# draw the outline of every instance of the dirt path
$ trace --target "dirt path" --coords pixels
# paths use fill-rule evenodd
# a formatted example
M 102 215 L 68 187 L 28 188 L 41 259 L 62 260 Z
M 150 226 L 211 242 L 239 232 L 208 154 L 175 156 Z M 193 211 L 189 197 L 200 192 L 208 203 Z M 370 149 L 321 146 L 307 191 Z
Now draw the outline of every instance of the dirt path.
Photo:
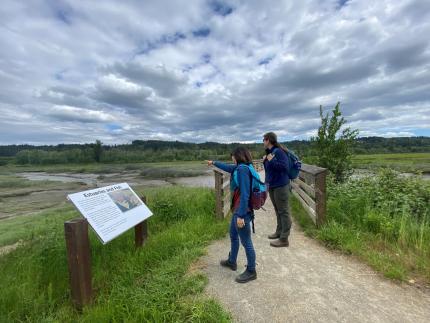
M 237 322 L 398 322 L 430 322 L 430 294 L 415 287 L 404 284 L 397 284 L 382 277 L 367 266 L 350 257 L 333 252 L 306 236 L 293 223 L 293 230 L 290 239 L 290 247 L 277 249 L 269 246 L 269 240 L 265 237 L 274 230 L 276 221 L 272 204 L 268 201 L 266 211 L 258 211 L 256 215 L 256 234 L 252 235 L 257 255 L 257 266 L 258 280 L 242 285 L 234 282 L 234 277 L 245 269 L 246 260 L 242 246 L 239 252 L 237 273 L 219 266 L 219 260 L 225 258 L 230 248 L 229 237 L 217 241 L 208 248 L 208 255 L 203 258 L 203 267 L 209 278 L 207 292 L 216 298 L 230 311 Z

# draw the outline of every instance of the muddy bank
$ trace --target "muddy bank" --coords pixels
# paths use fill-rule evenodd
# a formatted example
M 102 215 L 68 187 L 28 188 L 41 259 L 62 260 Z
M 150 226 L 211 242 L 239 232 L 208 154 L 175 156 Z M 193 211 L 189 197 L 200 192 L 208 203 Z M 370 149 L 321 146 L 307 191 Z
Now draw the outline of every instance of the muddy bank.
M 166 186 L 179 185 L 195 187 L 206 187 L 210 188 L 214 187 L 214 176 L 212 170 L 208 169 L 204 175 L 191 177 L 182 177 L 158 179 L 150 179 L 142 177 L 140 172 L 133 171 L 104 174 L 84 173 L 58 173 L 36 172 L 23 172 L 15 174 L 32 182 L 45 182 L 49 181 L 51 185 L 32 185 L 22 188 L 12 188 L 0 194 L 0 220 L 13 217 L 33 214 L 36 210 L 38 212 L 63 205 L 67 203 L 66 198 L 67 194 L 97 187 L 101 187 L 111 185 L 117 183 L 127 182 L 130 186 L 135 188 L 154 187 L 162 187 Z
M 199 187 L 214 187 L 214 178 L 212 170 L 208 170 L 205 174 L 200 176 L 157 179 L 147 179 L 142 177 L 139 172 L 128 172 L 107 174 L 77 173 L 58 173 L 36 172 L 29 172 L 17 173 L 18 176 L 25 178 L 31 181 L 55 181 L 65 183 L 75 182 L 78 183 L 82 183 L 90 187 L 97 187 L 110 185 L 121 182 L 126 182 L 132 186 L 150 186 L 155 187 L 175 185 L 179 185 Z

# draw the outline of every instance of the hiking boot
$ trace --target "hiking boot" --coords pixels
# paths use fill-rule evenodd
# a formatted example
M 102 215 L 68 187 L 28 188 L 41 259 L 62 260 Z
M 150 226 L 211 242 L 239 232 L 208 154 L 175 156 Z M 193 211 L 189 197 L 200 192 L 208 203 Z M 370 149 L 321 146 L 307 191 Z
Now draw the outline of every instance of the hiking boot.
M 231 270 L 236 271 L 237 269 L 237 264 L 231 263 L 228 258 L 227 260 L 221 260 L 220 263 L 221 266 L 230 268 Z
M 269 243 L 273 247 L 288 247 L 289 245 L 288 239 L 279 239 L 277 240 Z
M 249 281 L 254 280 L 257 278 L 257 274 L 255 270 L 251 272 L 250 270 L 249 272 L 247 268 L 243 273 L 236 277 L 235 281 L 239 283 L 245 283 Z
M 275 233 L 268 235 L 268 239 L 278 239 L 280 238 L 280 234 L 279 234 L 275 232 Z

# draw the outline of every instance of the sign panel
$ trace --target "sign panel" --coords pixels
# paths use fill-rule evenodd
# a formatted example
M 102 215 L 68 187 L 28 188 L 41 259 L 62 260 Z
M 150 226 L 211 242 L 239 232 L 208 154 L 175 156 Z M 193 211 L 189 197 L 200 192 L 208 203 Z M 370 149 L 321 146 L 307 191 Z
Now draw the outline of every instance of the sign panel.
M 76 193 L 69 194 L 68 197 L 76 207 L 87 220 L 99 237 L 104 245 L 124 232 L 150 217 L 152 213 L 126 182 Z

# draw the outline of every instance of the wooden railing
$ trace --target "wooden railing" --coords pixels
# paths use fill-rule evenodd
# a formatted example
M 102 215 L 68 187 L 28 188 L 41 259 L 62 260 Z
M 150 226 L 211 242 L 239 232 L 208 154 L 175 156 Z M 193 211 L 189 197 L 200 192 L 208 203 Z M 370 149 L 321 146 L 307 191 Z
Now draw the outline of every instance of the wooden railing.
M 292 192 L 301 203 L 303 207 L 314 223 L 319 226 L 324 222 L 326 215 L 326 181 L 327 169 L 311 165 L 303 164 L 298 178 L 291 182 Z M 216 202 L 216 216 L 221 219 L 226 217 L 230 211 L 231 196 L 229 187 L 230 181 L 230 174 L 218 169 L 214 169 Z M 262 171 L 263 169 L 263 164 L 261 160 L 254 160 L 253 162 L 255 170 Z
M 231 198 L 230 189 L 230 174 L 219 169 L 214 169 L 215 181 L 215 186 L 216 208 L 216 214 L 217 218 L 221 218 L 221 219 L 225 218 L 228 214 L 230 210 L 230 202 Z
M 319 226 L 324 222 L 326 215 L 326 183 L 327 169 L 312 165 L 303 164 L 298 178 L 291 182 L 292 187 L 292 191 L 295 196 L 301 203 L 306 212 L 317 226 Z
M 253 160 L 253 165 L 257 172 L 263 171 L 264 170 L 264 166 L 262 160 Z

